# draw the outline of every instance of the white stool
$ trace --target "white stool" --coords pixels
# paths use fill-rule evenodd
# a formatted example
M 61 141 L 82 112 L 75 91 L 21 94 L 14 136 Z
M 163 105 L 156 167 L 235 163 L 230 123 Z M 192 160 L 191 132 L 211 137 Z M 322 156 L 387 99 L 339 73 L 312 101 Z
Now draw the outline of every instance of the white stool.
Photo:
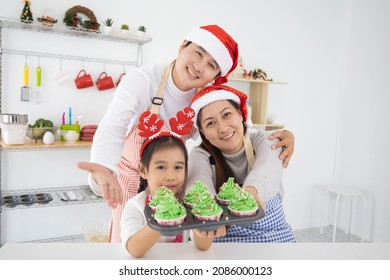
M 362 191 L 358 189 L 350 187 L 338 186 L 328 186 L 325 190 L 321 203 L 320 229 L 320 233 L 323 234 L 323 227 L 322 218 L 323 214 L 322 212 L 324 208 L 324 198 L 328 196 L 329 193 L 332 193 L 336 195 L 335 209 L 333 229 L 333 237 L 332 242 L 335 242 L 336 236 L 338 213 L 339 204 L 340 196 L 347 196 L 349 204 L 346 228 L 345 234 L 349 233 L 351 222 L 351 216 L 352 202 L 355 197 L 360 197 L 362 202 L 362 207 L 361 230 L 361 242 L 365 241 L 364 240 L 364 225 L 366 205 L 366 199 Z

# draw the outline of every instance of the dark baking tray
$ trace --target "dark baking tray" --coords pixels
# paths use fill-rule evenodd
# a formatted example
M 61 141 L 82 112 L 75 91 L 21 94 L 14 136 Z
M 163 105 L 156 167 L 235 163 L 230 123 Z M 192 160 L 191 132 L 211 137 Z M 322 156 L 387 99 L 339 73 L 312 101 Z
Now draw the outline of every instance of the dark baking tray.
M 31 194 L 13 195 L 9 195 L 2 197 L 1 202 L 1 204 L 7 207 L 14 207 L 18 205 L 24 205 L 28 206 L 33 204 L 36 203 L 42 204 L 47 203 L 53 199 L 50 193 L 38 193 L 36 194 Z
M 186 207 L 187 214 L 185 220 L 182 224 L 174 226 L 163 226 L 158 224 L 154 218 L 154 212 L 147 204 L 144 211 L 148 224 L 152 229 L 159 231 L 162 235 L 167 236 L 175 236 L 179 234 L 185 230 L 196 228 L 200 229 L 204 231 L 212 231 L 217 230 L 219 226 L 224 225 L 231 225 L 233 224 L 241 226 L 250 226 L 256 221 L 264 217 L 265 213 L 260 207 L 256 214 L 252 216 L 246 217 L 240 217 L 230 214 L 227 205 L 218 204 L 222 207 L 223 211 L 222 215 L 219 221 L 200 221 L 195 218 L 190 209 Z

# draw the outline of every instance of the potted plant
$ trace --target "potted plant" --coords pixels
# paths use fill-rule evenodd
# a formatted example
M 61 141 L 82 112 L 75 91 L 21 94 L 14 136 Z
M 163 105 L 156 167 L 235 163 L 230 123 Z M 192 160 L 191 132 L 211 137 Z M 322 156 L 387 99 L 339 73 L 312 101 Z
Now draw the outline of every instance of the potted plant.
M 129 35 L 129 26 L 126 24 L 122 24 L 120 28 L 121 29 L 121 33 L 126 36 Z
M 138 27 L 138 33 L 137 31 L 138 35 L 144 36 L 145 34 L 146 36 L 146 27 L 142 25 Z
M 102 23 L 105 25 L 104 28 L 105 33 L 111 33 L 112 31 L 113 19 L 109 18 L 108 18 Z

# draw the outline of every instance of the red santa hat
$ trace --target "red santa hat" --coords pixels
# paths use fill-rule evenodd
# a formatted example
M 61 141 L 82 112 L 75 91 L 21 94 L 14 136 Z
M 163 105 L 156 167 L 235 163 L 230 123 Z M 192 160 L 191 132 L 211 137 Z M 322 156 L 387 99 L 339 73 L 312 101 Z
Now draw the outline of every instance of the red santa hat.
M 208 52 L 214 59 L 217 63 L 221 71 L 221 76 L 216 79 L 214 83 L 216 85 L 222 84 L 227 82 L 227 78 L 231 72 L 235 69 L 238 63 L 239 52 L 238 51 L 238 46 L 235 40 L 227 33 L 223 29 L 216 25 L 208 25 L 206 26 L 202 26 L 194 29 L 186 36 L 186 40 L 194 43 L 200 46 Z
M 194 118 L 196 121 L 200 110 L 204 107 L 213 102 L 223 100 L 231 100 L 238 104 L 241 111 L 243 117 L 243 121 L 246 122 L 248 115 L 248 111 L 246 103 L 247 99 L 247 95 L 239 90 L 227 86 L 221 85 L 215 85 L 209 86 L 204 88 L 195 94 L 192 99 L 192 103 L 191 108 L 195 111 L 195 116 Z M 197 122 L 195 121 L 195 127 Z

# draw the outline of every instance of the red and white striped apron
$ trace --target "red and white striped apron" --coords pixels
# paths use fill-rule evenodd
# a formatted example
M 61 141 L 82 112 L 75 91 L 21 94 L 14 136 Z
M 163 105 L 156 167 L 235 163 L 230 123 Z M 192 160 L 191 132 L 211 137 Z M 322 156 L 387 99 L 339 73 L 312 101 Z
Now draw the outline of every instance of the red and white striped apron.
M 115 243 L 121 242 L 120 237 L 120 225 L 122 213 L 127 201 L 136 195 L 138 191 L 140 181 L 139 166 L 141 145 L 147 139 L 139 135 L 140 130 L 138 128 L 136 124 L 126 138 L 120 162 L 118 163 L 119 183 L 121 187 L 123 199 L 121 204 L 118 204 L 116 208 L 112 210 L 112 215 L 110 233 L 110 242 Z M 166 83 L 170 68 L 170 64 L 165 70 L 161 83 L 158 90 L 157 97 L 163 98 Z M 158 114 L 160 106 L 152 103 L 149 110 L 153 113 Z M 161 131 L 165 131 L 169 129 L 164 125 Z

